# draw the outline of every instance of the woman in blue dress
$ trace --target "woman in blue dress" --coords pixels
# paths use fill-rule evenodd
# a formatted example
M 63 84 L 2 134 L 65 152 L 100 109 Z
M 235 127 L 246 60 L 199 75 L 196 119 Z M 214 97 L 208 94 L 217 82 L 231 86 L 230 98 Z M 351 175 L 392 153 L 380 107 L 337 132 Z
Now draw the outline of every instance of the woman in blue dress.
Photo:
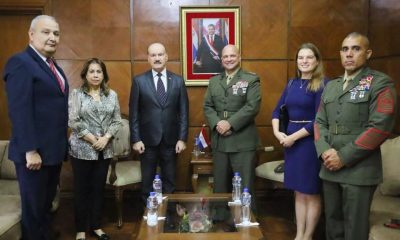
M 295 240 L 311 240 L 321 212 L 320 185 L 321 187 L 319 176 L 320 165 L 314 144 L 313 133 L 313 125 L 320 101 L 320 98 L 325 84 L 321 54 L 316 46 L 310 43 L 304 43 L 298 50 L 296 56 L 296 78 L 290 80 L 287 85 L 272 115 L 272 125 L 274 134 L 280 143 L 284 147 L 285 159 L 284 185 L 295 192 L 295 207 L 297 228 L 297 232 Z M 279 109 L 282 104 L 286 104 L 289 115 L 289 121 L 287 133 L 279 132 Z

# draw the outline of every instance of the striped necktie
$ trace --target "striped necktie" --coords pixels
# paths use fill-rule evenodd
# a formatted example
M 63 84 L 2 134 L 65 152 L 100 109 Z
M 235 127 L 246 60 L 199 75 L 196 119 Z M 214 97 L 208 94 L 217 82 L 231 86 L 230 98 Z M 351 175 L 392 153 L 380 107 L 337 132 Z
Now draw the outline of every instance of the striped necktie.
M 50 68 L 52 72 L 56 78 L 62 92 L 65 93 L 65 86 L 63 82 L 57 72 L 53 61 L 51 58 L 47 58 L 46 61 L 49 65 Z
M 166 94 L 165 87 L 161 78 L 162 74 L 161 73 L 157 73 L 158 78 L 157 85 L 157 96 L 161 104 L 164 105 L 166 101 L 167 96 Z

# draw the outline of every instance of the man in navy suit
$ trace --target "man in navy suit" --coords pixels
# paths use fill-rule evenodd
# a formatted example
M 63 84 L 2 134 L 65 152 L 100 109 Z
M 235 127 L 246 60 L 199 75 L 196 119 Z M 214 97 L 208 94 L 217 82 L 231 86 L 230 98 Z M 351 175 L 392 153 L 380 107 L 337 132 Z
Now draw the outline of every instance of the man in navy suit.
M 22 210 L 22 239 L 27 240 L 39 240 L 55 239 L 50 232 L 50 214 L 51 204 L 56 192 L 62 163 L 66 156 L 67 149 L 68 95 L 68 86 L 67 79 L 61 68 L 54 63 L 52 57 L 56 51 L 60 36 L 59 25 L 52 16 L 41 15 L 33 18 L 29 31 L 29 45 L 26 50 L 11 57 L 6 64 L 4 77 L 8 101 L 9 116 L 12 123 L 12 135 L 9 146 L 9 158 L 15 164 L 20 190 Z
M 130 110 L 130 121 L 131 141 L 133 144 L 133 149 L 140 154 L 141 166 L 143 199 L 145 199 L 152 190 L 152 182 L 156 173 L 157 164 L 159 164 L 161 169 L 161 177 L 163 184 L 163 192 L 167 193 L 171 193 L 175 190 L 176 156 L 186 148 L 186 144 L 188 132 L 188 96 L 183 78 L 165 69 L 168 58 L 165 48 L 161 43 L 153 43 L 148 48 L 148 61 L 153 69 L 133 78 L 129 104 Z

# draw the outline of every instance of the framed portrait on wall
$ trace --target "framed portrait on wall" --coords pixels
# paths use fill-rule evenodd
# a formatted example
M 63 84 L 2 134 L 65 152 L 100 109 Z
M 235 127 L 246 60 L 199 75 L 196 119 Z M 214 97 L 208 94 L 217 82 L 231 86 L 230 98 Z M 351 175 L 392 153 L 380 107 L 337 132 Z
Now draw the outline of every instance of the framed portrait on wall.
M 236 6 L 211 7 L 195 6 L 197 7 L 188 6 L 184 7 L 180 7 L 180 25 L 181 47 L 182 73 L 187 86 L 207 86 L 209 78 L 224 71 L 221 64 L 221 54 L 223 47 L 230 43 L 240 48 L 240 7 Z

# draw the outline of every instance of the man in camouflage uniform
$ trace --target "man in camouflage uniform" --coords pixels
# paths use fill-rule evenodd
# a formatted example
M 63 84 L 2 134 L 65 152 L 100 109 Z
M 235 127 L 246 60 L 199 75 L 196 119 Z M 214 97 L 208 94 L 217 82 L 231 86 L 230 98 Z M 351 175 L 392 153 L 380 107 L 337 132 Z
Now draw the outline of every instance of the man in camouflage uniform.
M 340 52 L 342 64 L 345 70 L 344 75 L 329 82 L 325 88 L 321 100 L 321 104 L 316 117 L 315 132 L 315 141 L 317 152 L 323 162 L 320 175 L 323 180 L 326 222 L 326 234 L 328 240 L 338 239 L 355 240 L 367 240 L 369 231 L 369 214 L 372 197 L 377 185 L 382 181 L 382 166 L 380 146 L 390 134 L 394 124 L 396 94 L 392 80 L 386 75 L 380 72 L 372 70 L 365 66 L 372 53 L 367 36 L 357 33 L 351 33 L 344 39 Z
M 229 192 L 232 176 L 232 172 L 239 172 L 242 178 L 242 186 L 248 188 L 252 192 L 255 173 L 255 161 L 256 149 L 259 144 L 259 138 L 255 123 L 255 118 L 259 111 L 261 102 L 260 87 L 260 79 L 256 74 L 247 72 L 240 68 L 240 62 L 241 58 L 238 49 L 233 45 L 227 45 L 222 51 L 222 64 L 225 70 L 222 74 L 215 76 L 210 79 L 204 102 L 204 112 L 209 123 L 212 133 L 213 162 L 214 188 L 214 192 Z

